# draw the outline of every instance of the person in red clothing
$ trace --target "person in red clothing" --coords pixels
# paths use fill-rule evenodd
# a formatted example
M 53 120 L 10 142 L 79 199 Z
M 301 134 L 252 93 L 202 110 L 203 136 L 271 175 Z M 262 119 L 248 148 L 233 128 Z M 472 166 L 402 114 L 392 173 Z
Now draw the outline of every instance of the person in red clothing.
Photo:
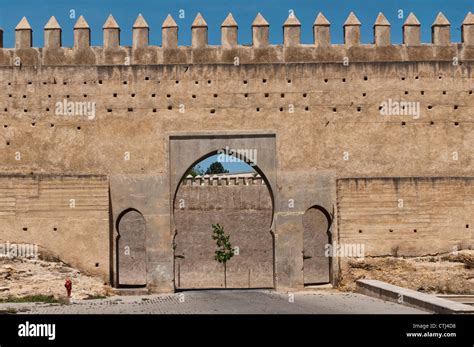
M 71 297 L 72 287 L 72 282 L 70 278 L 68 277 L 67 277 L 64 285 L 66 289 L 67 293 L 67 297 L 69 298 Z

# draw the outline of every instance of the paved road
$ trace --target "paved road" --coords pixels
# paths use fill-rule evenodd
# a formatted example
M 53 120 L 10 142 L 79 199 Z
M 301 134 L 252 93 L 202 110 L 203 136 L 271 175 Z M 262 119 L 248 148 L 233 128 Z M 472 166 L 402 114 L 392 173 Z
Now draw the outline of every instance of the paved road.
M 188 291 L 180 293 L 161 295 L 112 297 L 107 299 L 74 301 L 71 305 L 31 304 L 0 304 L 0 311 L 4 311 L 10 308 L 22 313 L 61 314 L 192 314 L 283 314 L 389 314 L 405 314 L 426 313 L 426 312 L 354 293 L 344 293 L 333 290 L 323 290 L 311 292 L 298 292 L 291 295 L 269 291 L 255 290 L 210 290 L 206 291 Z

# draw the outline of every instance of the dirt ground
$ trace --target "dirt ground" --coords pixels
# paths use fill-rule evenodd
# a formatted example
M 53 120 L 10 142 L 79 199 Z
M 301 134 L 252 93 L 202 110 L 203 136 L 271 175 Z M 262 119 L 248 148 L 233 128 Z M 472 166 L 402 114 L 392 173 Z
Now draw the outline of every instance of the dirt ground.
M 339 289 L 345 291 L 356 291 L 355 281 L 362 278 L 376 279 L 407 288 L 427 293 L 448 294 L 474 294 L 474 250 L 465 250 L 452 254 L 411 258 L 395 257 L 367 257 L 361 260 L 341 258 L 341 269 Z M 53 296 L 57 299 L 66 298 L 64 283 L 66 278 L 70 277 L 73 283 L 72 299 L 81 299 L 107 296 L 111 294 L 111 288 L 103 283 L 101 279 L 84 274 L 60 261 L 54 261 L 19 258 L 0 258 L 0 300 L 4 300 L 10 297 L 18 298 L 38 295 Z
M 67 277 L 71 279 L 73 284 L 72 295 L 72 299 L 80 299 L 106 296 L 108 292 L 108 286 L 104 286 L 103 280 L 82 274 L 79 270 L 72 268 L 61 262 L 57 261 L 50 261 L 21 258 L 0 258 L 0 300 L 4 300 L 10 297 L 22 298 L 21 297 L 44 295 L 45 296 L 53 296 L 57 299 L 62 298 L 66 298 L 66 291 L 64 284 Z
M 355 259 L 341 260 L 341 272 L 339 289 L 346 291 L 354 291 L 356 287 L 355 281 L 362 278 L 379 280 L 399 286 L 427 293 L 448 294 L 474 294 L 474 250 L 464 250 L 456 253 L 451 253 L 442 255 L 419 257 L 406 258 L 400 257 L 367 257 L 361 260 Z

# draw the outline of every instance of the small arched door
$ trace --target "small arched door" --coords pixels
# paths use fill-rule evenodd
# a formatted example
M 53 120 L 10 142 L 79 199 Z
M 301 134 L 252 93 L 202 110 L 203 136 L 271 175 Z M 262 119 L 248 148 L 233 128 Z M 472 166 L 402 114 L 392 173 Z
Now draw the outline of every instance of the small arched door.
M 305 285 L 326 283 L 330 283 L 330 258 L 325 255 L 325 246 L 330 243 L 329 226 L 329 219 L 326 212 L 321 208 L 315 206 L 310 208 L 304 213 L 303 218 L 304 235 L 303 242 L 303 263 L 304 283 Z
M 146 236 L 146 224 L 142 214 L 135 210 L 131 209 L 123 213 L 118 222 L 118 233 L 119 235 L 117 243 L 118 269 L 118 282 L 119 286 L 142 286 L 146 285 L 146 250 L 145 246 Z

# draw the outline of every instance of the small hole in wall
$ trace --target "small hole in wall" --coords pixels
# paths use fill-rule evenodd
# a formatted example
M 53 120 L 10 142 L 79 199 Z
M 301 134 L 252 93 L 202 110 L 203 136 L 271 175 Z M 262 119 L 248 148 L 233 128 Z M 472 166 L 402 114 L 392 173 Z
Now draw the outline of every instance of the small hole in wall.
M 193 93 L 192 98 L 196 98 L 196 94 L 195 96 Z
M 454 126 L 458 127 L 459 126 L 459 122 L 454 122 Z
M 443 91 L 442 94 L 445 95 L 446 95 L 446 91 Z
M 11 82 L 8 82 L 8 85 L 11 86 Z
M 244 96 L 246 99 L 248 97 L 248 93 L 245 93 Z
M 420 91 L 420 94 L 423 95 L 424 95 L 424 91 Z
M 51 110 L 48 108 L 46 108 L 46 111 L 49 112 Z
M 34 122 L 30 124 L 32 125 L 30 126 L 35 127 L 36 125 L 36 123 Z
M 245 80 L 244 79 L 243 84 L 248 84 L 248 82 L 249 81 Z
M 112 111 L 112 109 L 108 108 L 107 111 L 109 113 L 113 112 Z
M 8 128 L 8 124 L 7 126 L 5 123 L 4 128 Z
M 99 267 L 99 263 L 95 263 L 95 267 Z
M 53 96 L 49 95 L 48 94 L 48 98 L 51 98 Z
M 114 92 L 113 97 L 117 97 L 117 93 L 115 93 Z
M 149 79 L 149 77 L 145 77 L 145 80 L 148 81 Z
M 282 92 L 280 96 L 282 97 L 280 98 L 282 98 L 286 97 L 285 96 L 284 92 L 283 94 Z
M 8 142 L 7 140 L 6 145 L 9 146 L 10 144 L 9 140 Z
M 22 110 L 26 113 L 29 111 L 26 109 Z
M 401 77 L 401 80 L 404 81 L 405 79 L 405 77 Z
M 56 226 L 55 228 L 54 226 L 53 231 L 57 231 L 58 230 Z
M 417 231 L 417 229 L 415 229 L 412 231 L 416 233 Z
M 364 76 L 364 81 L 367 81 L 368 79 L 368 77 L 366 76 Z
M 152 110 L 153 113 L 156 113 L 157 111 L 156 107 L 155 109 L 154 107 Z
M 137 94 L 133 93 L 132 92 L 131 97 L 135 97 L 136 95 Z
M 66 98 L 70 98 L 70 95 L 66 95 Z
M 179 80 L 177 80 L 176 79 L 175 84 L 179 84 Z
M 128 108 L 128 112 L 133 112 L 133 108 Z
M 404 122 L 401 122 L 401 125 L 404 126 L 406 125 L 406 122 L 402 121 Z
M 262 83 L 267 83 L 267 79 L 262 79 Z
M 469 228 L 469 224 L 465 224 L 467 225 L 464 227 Z
M 259 112 L 260 110 L 259 106 L 258 108 L 257 106 L 256 111 Z
M 440 81 L 442 78 L 442 76 L 437 77 L 439 78 Z
M 393 232 L 393 229 L 389 229 L 389 232 Z
M 211 80 L 208 80 L 207 83 L 210 84 L 212 83 Z
M 457 110 L 458 109 L 458 105 L 454 105 L 454 110 Z
M 409 95 L 407 94 L 410 92 L 406 91 L 404 93 L 405 95 Z
M 80 125 L 79 127 L 78 125 L 77 130 L 79 130 L 80 132 L 81 128 Z
M 211 109 L 210 112 L 212 114 L 216 113 L 215 112 L 215 109 Z
M 23 94 L 23 98 L 26 98 L 28 96 L 24 95 Z
M 127 85 L 128 82 L 127 81 L 123 81 L 123 84 L 126 85 Z
M 342 78 L 342 82 L 346 82 L 346 79 L 344 78 Z
M 360 233 L 362 233 L 362 230 L 357 231 Z
M 431 110 L 433 106 L 432 105 L 428 105 L 428 107 L 427 108 Z
M 43 85 L 47 85 L 47 82 L 43 82 Z
M 269 93 L 265 93 L 265 97 L 268 98 L 269 97 Z
M 215 94 L 213 95 L 215 99 L 216 98 L 218 97 L 218 94 Z
M 23 231 L 27 231 L 29 229 L 27 227 L 23 227 Z
M 303 98 L 306 98 L 307 97 L 307 93 L 303 93 Z
M 87 81 L 84 81 L 83 84 L 86 85 L 87 83 Z
M 333 112 L 337 112 L 337 108 L 334 107 L 333 110 Z
M 328 83 L 328 79 L 324 79 L 324 82 L 327 83 Z
M 196 80 L 195 83 L 195 85 L 198 85 L 199 83 L 200 82 Z
M 280 112 L 283 112 L 283 107 L 280 107 L 279 111 L 280 109 Z
M 168 106 L 168 110 L 172 110 L 172 106 Z
M 419 78 L 419 76 L 415 76 L 415 79 L 418 80 Z
M 366 95 L 366 93 L 363 93 L 362 96 L 365 97 Z
M 168 93 L 166 97 L 169 98 L 172 96 L 169 94 Z
M 52 128 L 56 127 L 55 126 L 55 124 L 51 123 L 50 126 Z
M 67 82 L 65 81 L 64 80 L 63 85 L 67 85 Z
M 434 125 L 434 121 L 430 121 L 430 125 Z
M 9 98 L 13 97 L 12 96 L 12 94 L 9 94 Z
M 361 107 L 357 107 L 357 112 L 361 112 Z
M 291 84 L 292 82 L 291 78 L 290 80 L 289 78 L 287 81 L 288 84 Z
M 305 111 L 309 111 L 309 107 L 307 105 L 305 108 Z
M 84 94 L 83 97 L 86 98 L 87 98 L 87 94 Z
M 8 112 L 8 109 L 6 108 L 4 108 L 4 112 Z
M 152 93 L 154 94 L 151 94 L 152 99 L 153 98 L 156 97 L 156 94 Z
M 473 95 L 471 94 L 473 93 L 471 89 L 469 92 L 469 95 Z

